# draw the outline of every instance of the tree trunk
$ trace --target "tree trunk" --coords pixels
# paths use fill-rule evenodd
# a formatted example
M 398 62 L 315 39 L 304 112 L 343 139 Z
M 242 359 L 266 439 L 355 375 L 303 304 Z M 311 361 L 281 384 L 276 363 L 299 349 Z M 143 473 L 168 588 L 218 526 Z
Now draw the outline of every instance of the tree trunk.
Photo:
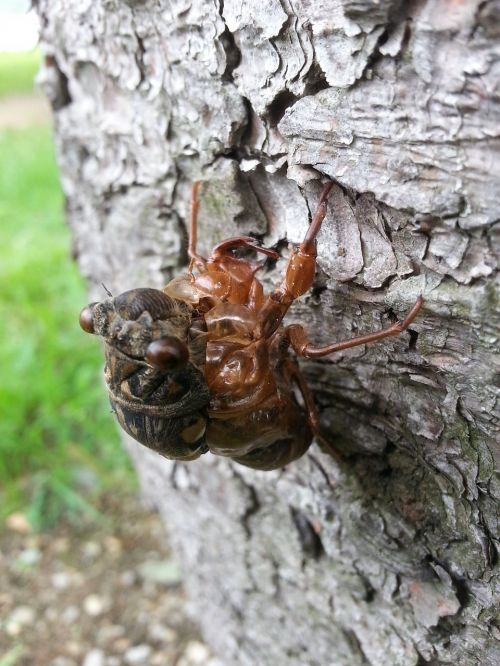
M 190 465 L 167 461 L 134 443 L 128 442 L 145 490 L 162 512 L 182 561 L 192 611 L 213 648 L 228 665 L 409 666 L 422 663 L 493 666 L 500 664 L 499 569 L 497 561 L 500 484 L 494 470 L 498 446 L 498 288 L 495 252 L 500 214 L 500 2 L 472 0 L 318 0 L 38 0 L 46 62 L 40 76 L 54 107 L 56 143 L 76 256 L 94 300 L 104 298 L 101 282 L 114 293 L 138 286 L 160 286 L 186 268 L 186 225 L 191 181 L 204 179 L 199 227 L 203 253 L 223 238 L 250 232 L 283 249 L 302 238 L 319 193 L 322 173 L 335 181 L 318 249 L 318 272 L 312 293 L 295 304 L 287 321 L 302 321 L 318 345 L 377 329 L 407 312 L 420 292 L 425 296 L 425 310 L 401 337 L 301 364 L 316 397 L 325 433 L 343 456 L 339 464 L 314 445 L 302 459 L 277 472 L 258 472 L 209 455 Z M 285 259 L 264 277 L 268 285 L 280 281 Z

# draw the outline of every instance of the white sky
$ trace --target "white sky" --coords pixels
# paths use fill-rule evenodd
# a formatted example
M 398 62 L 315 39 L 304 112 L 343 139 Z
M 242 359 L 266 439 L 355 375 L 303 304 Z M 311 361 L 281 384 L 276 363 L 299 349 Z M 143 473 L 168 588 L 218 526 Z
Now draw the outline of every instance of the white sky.
M 11 51 L 20 51 L 31 50 L 37 45 L 38 39 L 38 20 L 36 14 L 30 10 L 30 0 L 0 0 L 0 52 Z

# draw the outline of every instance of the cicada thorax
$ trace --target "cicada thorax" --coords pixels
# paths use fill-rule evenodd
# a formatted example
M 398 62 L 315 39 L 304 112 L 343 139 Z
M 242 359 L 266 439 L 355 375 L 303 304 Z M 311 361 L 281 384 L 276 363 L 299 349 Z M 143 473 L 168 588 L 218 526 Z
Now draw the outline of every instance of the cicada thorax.
M 193 460 L 206 451 L 205 436 L 209 395 L 202 365 L 205 355 L 204 333 L 192 325 L 193 309 L 183 301 L 171 298 L 161 291 L 153 289 L 135 289 L 91 306 L 94 332 L 103 337 L 106 357 L 105 376 L 112 408 L 122 428 L 136 440 L 168 458 L 180 460 Z
M 220 302 L 205 314 L 207 339 L 205 377 L 211 394 L 210 414 L 215 415 L 220 412 L 235 415 L 242 411 L 248 411 L 276 389 L 270 361 L 268 345 L 264 341 L 252 339 L 256 321 L 256 312 L 246 305 Z

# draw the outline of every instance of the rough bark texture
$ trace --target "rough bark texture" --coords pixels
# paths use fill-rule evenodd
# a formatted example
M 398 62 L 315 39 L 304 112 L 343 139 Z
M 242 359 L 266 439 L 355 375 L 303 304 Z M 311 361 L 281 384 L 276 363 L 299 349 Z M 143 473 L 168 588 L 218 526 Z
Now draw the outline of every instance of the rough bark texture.
M 194 614 L 212 646 L 229 665 L 411 666 L 422 663 L 497 666 L 500 662 L 499 572 L 497 561 L 500 484 L 494 470 L 498 447 L 498 294 L 497 269 L 500 151 L 500 1 L 312 0 L 39 0 L 43 48 L 50 57 L 40 77 L 54 106 L 56 139 L 75 252 L 93 297 L 103 297 L 101 281 L 115 293 L 136 286 L 160 286 L 185 266 L 185 225 L 191 180 L 204 178 L 200 233 L 204 252 L 223 237 L 252 231 L 271 244 L 300 241 L 320 191 L 318 176 L 325 173 L 336 182 L 319 244 L 319 269 L 313 294 L 297 303 L 289 320 L 305 322 L 319 344 L 373 330 L 405 312 L 422 291 L 426 310 L 402 337 L 303 365 L 320 407 L 324 429 L 345 456 L 340 466 L 314 446 L 304 458 L 281 471 L 261 474 L 210 456 L 188 466 L 165 461 L 135 444 L 129 444 L 146 490 L 162 512 L 181 555 Z M 265 279 L 276 282 L 283 267 L 283 260 Z

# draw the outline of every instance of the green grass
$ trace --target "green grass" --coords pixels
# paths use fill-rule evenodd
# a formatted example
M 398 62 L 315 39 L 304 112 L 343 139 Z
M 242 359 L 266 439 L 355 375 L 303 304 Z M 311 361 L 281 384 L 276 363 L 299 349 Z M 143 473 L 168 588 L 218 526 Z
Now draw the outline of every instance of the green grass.
M 47 527 L 65 514 L 80 520 L 83 512 L 92 513 L 92 502 L 104 489 L 132 488 L 133 478 L 126 455 L 122 451 L 100 379 L 102 372 L 102 353 L 95 339 L 83 334 L 78 325 L 78 312 L 87 300 L 83 283 L 69 255 L 69 233 L 63 222 L 63 201 L 54 160 L 50 129 L 31 128 L 27 130 L 0 130 L 0 370 L 0 520 L 15 510 L 25 511 L 36 528 Z
M 38 50 L 28 52 L 10 53 L 0 53 L 0 98 L 5 95 L 22 94 L 28 94 L 35 92 L 34 78 L 38 70 L 40 62 L 40 54 Z

